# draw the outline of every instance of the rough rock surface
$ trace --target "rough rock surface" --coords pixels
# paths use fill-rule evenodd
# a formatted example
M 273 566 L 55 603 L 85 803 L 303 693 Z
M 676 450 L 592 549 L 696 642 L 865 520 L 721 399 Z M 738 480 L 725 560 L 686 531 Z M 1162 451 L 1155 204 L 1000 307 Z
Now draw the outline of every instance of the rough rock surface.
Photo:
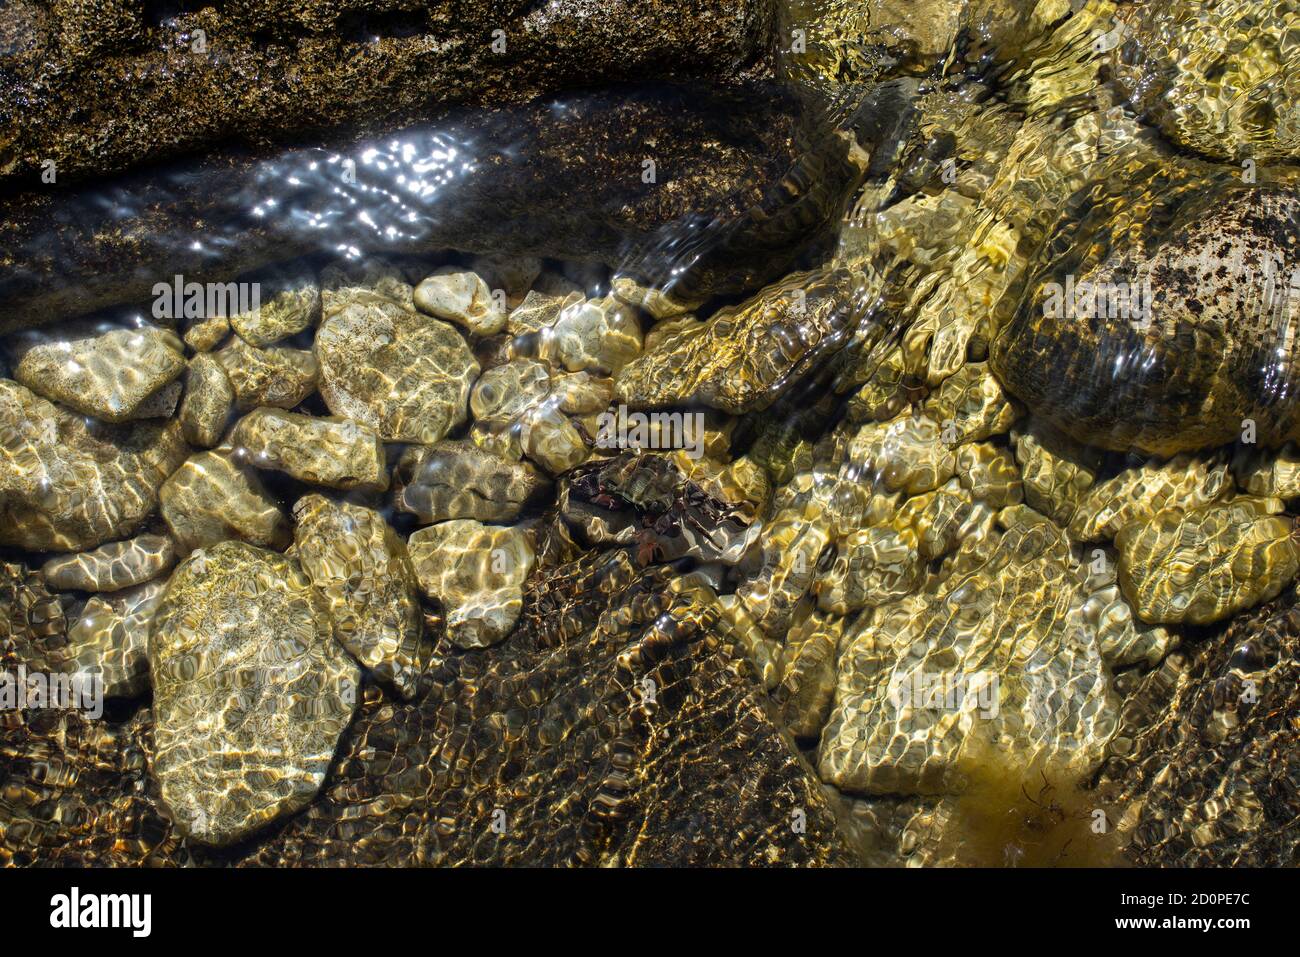
M 233 538 L 281 550 L 289 544 L 291 532 L 287 516 L 267 491 L 254 471 L 235 462 L 229 449 L 223 448 L 190 456 L 164 483 L 160 494 L 162 515 L 179 546 L 185 551 L 208 546 Z
M 1294 825 L 1300 806 L 1294 783 L 1300 770 L 1294 741 L 1300 703 L 1300 613 L 1293 590 L 1233 621 L 1226 631 L 1171 655 L 1159 668 L 1142 675 L 1133 672 L 1120 681 L 1123 720 L 1096 788 L 1112 820 L 1118 819 L 1127 858 L 1138 866 L 1289 867 L 1300 861 L 1300 838 Z
M 234 387 L 220 362 L 209 354 L 199 353 L 190 360 L 185 386 L 185 391 L 179 411 L 179 421 L 186 441 L 202 448 L 212 448 L 220 443 L 233 409 L 236 396 Z
M 395 507 L 413 514 L 424 524 L 464 518 L 487 522 L 506 522 L 514 520 L 527 505 L 540 501 L 551 484 L 528 463 L 510 461 L 485 451 L 466 440 L 445 440 L 433 447 L 412 447 L 404 453 L 397 466 L 393 499 Z
M 150 400 L 158 396 L 185 368 L 182 342 L 171 331 L 146 325 L 135 328 L 123 328 L 100 324 L 65 326 L 56 333 L 30 331 L 18 334 L 7 344 L 14 364 L 14 378 L 43 397 L 106 422 L 117 423 L 148 416 Z
M 129 540 L 105 544 L 93 550 L 72 555 L 56 557 L 47 561 L 41 569 L 46 581 L 53 587 L 64 590 L 72 589 L 95 592 L 116 591 L 154 579 L 170 569 L 176 560 L 175 544 L 167 535 L 146 533 Z
M 459 332 L 449 325 L 367 292 L 329 309 L 316 337 L 315 350 L 321 366 L 321 393 L 333 413 L 375 430 L 383 440 L 435 444 L 466 418 L 469 393 L 480 367 Z
M 231 431 L 230 440 L 237 458 L 258 468 L 279 470 L 307 483 L 345 490 L 386 490 L 389 483 L 384 445 L 372 430 L 346 419 L 300 415 L 272 408 L 259 408 L 244 416 Z
M 469 519 L 457 519 L 418 530 L 408 540 L 409 554 L 423 593 L 440 601 L 446 610 L 447 636 L 460 648 L 485 648 L 506 638 L 522 610 L 522 587 L 532 570 L 536 556 L 525 532 L 517 527 L 488 526 Z
M 92 596 L 85 605 L 78 620 L 68 630 L 67 664 L 60 669 L 68 673 L 99 676 L 105 697 L 135 697 L 149 688 L 148 643 L 152 618 L 166 585 L 165 581 L 151 581 L 141 586 L 107 595 Z
M 190 556 L 176 569 L 156 609 L 149 640 L 149 665 L 154 691 L 154 753 L 150 767 L 159 784 L 160 799 L 181 831 L 209 845 L 227 845 L 308 804 L 322 786 L 339 739 L 352 717 L 359 697 L 360 671 L 334 639 L 327 604 L 295 561 L 240 542 L 225 542 Z
M 1107 309 L 1051 310 L 1039 297 L 1031 297 L 994 339 L 990 363 L 1003 385 L 1031 409 L 1077 439 L 1105 449 L 1141 451 L 1166 456 L 1243 439 L 1248 419 L 1254 428 L 1253 442 L 1277 445 L 1300 435 L 1300 423 L 1290 398 L 1300 389 L 1300 350 L 1286 322 L 1278 323 L 1279 302 L 1286 302 L 1287 265 L 1300 261 L 1300 198 L 1290 191 L 1261 185 L 1230 191 L 1224 196 L 1196 195 L 1178 207 L 1175 222 L 1131 251 L 1118 253 L 1078 281 L 1138 291 L 1148 281 L 1151 291 L 1149 309 Z
M 159 487 L 188 453 L 176 424 L 151 421 L 105 426 L 51 404 L 15 382 L 0 379 L 0 543 L 40 551 L 82 550 L 134 532 L 157 508 Z
M 315 493 L 299 500 L 294 507 L 295 526 L 293 553 L 311 582 L 327 599 L 335 638 L 364 666 L 407 698 L 414 696 L 427 656 L 417 584 L 405 544 L 377 511 L 359 505 L 333 501 Z
M 259 348 L 247 344 L 238 336 L 213 355 L 223 368 L 235 393 L 235 406 L 241 412 L 264 406 L 292 408 L 302 402 L 316 390 L 319 368 L 315 357 L 310 351 L 278 346 Z
M 372 0 L 250 0 L 177 12 L 163 19 L 144 6 L 99 1 L 57 5 L 30 42 L 49 43 L 45 56 L 17 62 L 2 119 L 8 132 L 0 149 L 0 176 L 36 178 L 43 160 L 54 159 L 63 178 L 110 172 L 222 141 L 266 142 L 339 127 L 380 131 L 462 104 L 489 105 L 526 101 L 545 92 L 631 80 L 734 76 L 766 55 L 774 27 L 774 6 L 766 0 L 632 8 L 623 2 L 538 7 L 496 0 L 474 0 L 455 9 Z M 486 23 L 503 29 L 504 50 L 482 28 Z M 163 124 L 173 130 L 167 138 L 156 135 Z
M 248 280 L 259 284 L 259 306 L 247 312 L 236 313 L 230 317 L 230 326 L 245 342 L 256 347 L 265 347 L 295 335 L 312 326 L 319 320 L 321 309 L 321 293 L 316 277 L 311 274 L 273 274 Z

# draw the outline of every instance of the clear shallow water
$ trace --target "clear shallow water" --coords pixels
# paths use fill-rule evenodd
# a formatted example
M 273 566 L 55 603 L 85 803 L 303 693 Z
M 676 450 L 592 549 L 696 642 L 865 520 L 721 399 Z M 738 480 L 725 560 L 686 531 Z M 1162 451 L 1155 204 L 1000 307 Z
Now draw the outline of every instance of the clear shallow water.
M 629 549 L 639 562 L 699 575 L 817 783 L 826 784 L 850 844 L 869 863 L 1117 863 L 1178 858 L 1200 821 L 1144 831 L 1170 800 L 1141 770 L 1160 765 L 1198 795 L 1205 768 L 1188 769 L 1187 744 L 1218 726 L 1226 813 L 1268 864 L 1287 852 L 1284 807 L 1245 793 L 1259 769 L 1231 736 L 1276 733 L 1243 698 L 1168 736 L 1216 666 L 1206 651 L 1284 590 L 1295 576 L 1294 357 L 1286 262 L 1296 234 L 1286 112 L 1289 13 L 1242 54 L 1233 31 L 1260 34 L 1243 7 L 1198 31 L 1190 5 L 1167 3 L 1168 16 L 1105 4 L 937 5 L 934 17 L 894 16 L 886 4 L 791 5 L 786 29 L 807 31 L 783 69 L 817 108 L 796 131 L 783 182 L 735 181 L 714 215 L 673 216 L 635 166 L 565 210 L 567 182 L 529 179 L 538 151 L 565 142 L 565 100 L 546 107 L 559 124 L 519 137 L 519 116 L 377 140 L 350 153 L 304 148 L 262 164 L 186 169 L 89 198 L 148 228 L 136 284 L 165 262 L 265 264 L 310 252 L 277 308 L 302 314 L 267 333 L 181 319 L 145 363 L 138 342 L 91 349 L 57 323 L 9 348 L 12 374 L 57 406 L 25 405 L 6 425 L 6 451 L 36 485 L 6 487 L 14 560 L 29 565 L 146 530 L 169 534 L 182 561 L 230 536 L 282 551 L 300 525 L 288 512 L 314 490 L 380 514 L 410 551 L 416 592 L 355 607 L 393 577 L 340 521 L 312 578 L 343 583 L 331 621 L 378 616 L 373 643 L 341 642 L 366 667 L 372 695 L 392 695 L 393 674 L 423 667 L 392 609 L 423 606 L 425 638 L 507 646 L 529 576 L 563 564 L 558 528 L 581 550 Z M 82 465 L 59 460 L 34 422 L 46 414 L 62 438 L 105 403 L 138 401 L 125 419 L 147 445 L 169 417 L 137 413 L 210 352 L 230 389 L 225 417 L 189 426 L 185 449 L 154 449 L 158 477 L 138 482 L 139 462 L 99 458 L 109 516 L 79 506 L 67 482 Z M 89 661 L 107 645 L 139 671 L 145 625 L 122 610 L 87 638 Z M 1278 694 L 1289 645 L 1226 669 Z M 742 162 L 754 130 L 739 120 L 707 143 L 719 162 Z M 675 475 L 641 462 L 606 473 L 612 443 L 665 451 Z M 263 404 L 307 415 L 270 432 L 225 430 Z M 167 210 L 198 195 L 217 213 L 198 230 Z M 828 214 L 843 221 L 832 243 L 793 249 Z M 96 588 L 63 589 L 68 622 L 84 617 Z M 1203 100 L 1185 94 L 1216 54 L 1236 65 L 1211 67 Z M 1217 813 L 1200 825 L 1212 848 L 1230 841 Z M 73 279 L 109 296 L 95 261 Z M 631 437 L 627 413 L 665 415 Z M 327 415 L 354 423 L 342 437 L 319 431 Z M 1158 695 L 1170 671 L 1185 675 L 1177 695 Z M 627 204 L 661 218 L 639 231 Z M 215 667 L 200 643 L 185 667 Z M 447 267 L 474 275 L 421 285 Z M 174 707 L 166 720 L 184 730 L 193 717 Z M 148 299 L 112 303 L 139 315 Z

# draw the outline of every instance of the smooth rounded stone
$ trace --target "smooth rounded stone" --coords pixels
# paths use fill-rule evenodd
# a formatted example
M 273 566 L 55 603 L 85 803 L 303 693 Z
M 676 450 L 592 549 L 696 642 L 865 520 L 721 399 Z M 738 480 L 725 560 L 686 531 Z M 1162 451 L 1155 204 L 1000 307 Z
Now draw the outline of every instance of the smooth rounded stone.
M 1081 500 L 1094 483 L 1103 457 L 1099 451 L 1079 444 L 1044 422 L 1032 421 L 1021 431 L 1013 432 L 1016 460 L 1020 468 L 1025 500 L 1028 505 L 1063 527 L 1068 527 Z
M 1247 494 L 1259 497 L 1289 499 L 1300 498 L 1300 451 L 1295 444 L 1290 443 L 1279 450 L 1251 450 L 1244 446 L 1238 449 L 1234 455 L 1232 466 L 1238 486 Z
M 427 314 L 456 323 L 475 335 L 489 336 L 501 331 L 506 326 L 507 308 L 504 289 L 499 297 L 479 274 L 471 270 L 453 266 L 447 266 L 439 269 L 425 279 L 414 289 L 414 305 Z
M 294 506 L 295 527 L 293 553 L 310 580 L 328 602 L 334 637 L 364 666 L 408 700 L 415 695 L 419 677 L 427 665 L 417 584 L 404 542 L 376 510 L 314 494 L 303 497 Z
M 138 406 L 133 419 L 170 419 L 175 415 L 182 393 L 182 383 L 178 380 L 174 380 Z
M 369 294 L 358 294 L 328 312 L 316 336 L 315 349 L 321 365 L 321 393 L 334 416 L 346 417 L 378 432 L 383 440 L 435 445 L 448 431 L 466 420 L 468 394 L 481 369 L 463 338 L 452 326 Z
M 843 335 L 857 314 L 856 281 L 847 269 L 822 273 L 798 273 L 764 289 L 746 303 L 721 309 L 708 320 L 662 341 L 626 365 L 616 376 L 616 397 L 637 408 L 701 404 L 736 415 L 767 408 L 829 350 L 842 344 Z
M 1137 664 L 1152 668 L 1181 643 L 1179 632 L 1137 620 L 1118 583 L 1118 557 L 1112 548 L 1101 549 L 1084 547 L 1080 571 L 1086 575 L 1086 592 L 1077 610 L 1083 626 L 1096 632 L 1099 651 L 1107 665 L 1114 670 Z
M 105 592 L 117 591 L 152 580 L 170 569 L 176 562 L 175 544 L 169 536 L 146 533 L 129 540 L 104 544 L 94 550 L 50 559 L 41 569 L 49 585 L 57 589 Z
M 511 309 L 507 318 L 506 330 L 513 337 L 527 336 L 554 325 L 562 311 L 584 301 L 585 296 L 581 288 L 560 276 L 548 274 L 543 276 L 537 288 L 529 290 L 518 305 Z
M 703 300 L 680 301 L 672 292 L 650 287 L 630 276 L 615 276 L 611 282 L 611 292 L 614 297 L 623 302 L 641 309 L 651 316 L 657 323 L 669 319 L 673 319 L 695 311 L 703 304 Z
M 1001 386 L 989 370 L 986 362 L 966 364 L 945 380 L 924 405 L 925 414 L 940 424 L 941 431 L 951 446 L 990 438 L 1007 432 L 1022 413 L 1014 402 L 1008 399 Z
M 230 327 L 248 344 L 257 347 L 265 347 L 295 335 L 315 325 L 319 320 L 321 313 L 321 291 L 315 274 L 304 272 L 297 275 L 274 274 L 258 277 L 260 302 L 258 308 L 230 317 Z
M 470 410 L 476 424 L 481 424 L 493 430 L 500 430 L 513 426 L 520 416 L 543 401 L 550 393 L 552 385 L 550 372 L 543 363 L 531 359 L 517 358 L 505 364 L 485 371 L 474 386 L 470 396 Z
M 321 788 L 340 738 L 356 709 L 361 672 L 332 635 L 328 604 L 295 560 L 240 542 L 224 542 L 193 554 L 177 567 L 154 613 L 148 651 L 153 697 L 155 751 L 150 765 L 171 818 L 185 835 L 209 845 L 225 846 L 307 805 Z
M 560 411 L 573 415 L 585 415 L 607 411 L 613 396 L 613 379 L 596 376 L 584 371 L 574 373 L 557 375 L 552 378 L 552 395 Z M 647 425 L 653 436 L 659 424 L 659 420 L 653 420 Z
M 305 483 L 346 490 L 357 489 L 383 491 L 389 486 L 385 448 L 379 437 L 373 431 L 348 419 L 315 417 L 269 408 L 259 408 L 240 419 L 231 432 L 230 441 L 237 459 L 258 468 L 279 470 Z
M 134 329 L 102 324 L 76 323 L 59 330 L 31 330 L 16 334 L 7 344 L 14 366 L 14 378 L 41 396 L 104 422 L 118 423 L 141 417 L 140 407 L 175 380 L 185 368 L 184 345 L 171 331 L 146 324 Z
M 238 337 L 233 337 L 228 344 L 214 354 L 226 373 L 236 396 L 235 408 L 242 413 L 263 405 L 289 409 L 297 406 L 315 392 L 320 371 L 316 358 L 311 351 L 277 346 L 258 348 L 248 344 Z
M 470 265 L 472 271 L 483 278 L 489 289 L 505 291 L 510 307 L 519 305 L 542 273 L 542 260 L 536 256 L 516 255 L 479 255 L 472 258 Z
M 861 423 L 894 419 L 905 411 L 909 404 L 908 384 L 914 381 L 908 370 L 905 353 L 901 347 L 893 347 L 882 356 L 869 378 L 845 403 L 845 416 L 851 423 Z
M 540 354 L 544 360 L 556 363 L 571 372 L 590 370 L 604 375 L 615 374 L 640 354 L 643 346 L 643 337 L 639 319 L 634 309 L 610 297 L 604 297 L 572 304 L 562 309 L 553 325 L 541 333 Z
M 914 592 L 925 578 L 926 564 L 920 553 L 916 530 L 906 523 L 889 523 L 861 529 L 848 535 L 838 544 L 836 557 L 829 571 L 817 579 L 815 586 L 819 608 L 831 614 L 846 615 L 872 604 L 880 604 Z
M 867 525 L 879 524 L 894 513 L 902 497 L 895 493 L 887 493 L 841 473 L 813 469 L 796 475 L 775 489 L 772 502 L 772 513 L 794 510 L 820 515 L 827 524 L 834 538 L 841 538 Z
M 930 491 L 948 481 L 955 473 L 956 459 L 951 443 L 945 441 L 942 427 L 932 419 L 921 415 L 900 417 L 889 422 L 865 424 L 853 437 L 848 450 L 849 459 L 854 466 L 875 477 L 887 491 L 902 491 L 910 495 Z
M 322 319 L 326 319 L 356 302 L 388 301 L 412 312 L 415 308 L 412 287 L 399 267 L 383 260 L 371 258 L 366 260 L 335 262 L 321 271 L 320 280 Z
M 836 683 L 836 657 L 844 626 L 844 618 L 811 611 L 793 624 L 786 638 L 780 655 L 779 682 L 773 696 L 786 727 L 796 738 L 812 738 L 818 736 L 827 719 L 833 700 Z
M 766 513 L 773 494 L 770 479 L 763 469 L 745 455 L 725 464 L 707 456 L 693 457 L 685 450 L 677 450 L 669 454 L 669 459 L 685 478 L 694 483 L 712 497 L 736 508 L 740 517 L 747 522 L 755 522 Z
M 235 390 L 222 364 L 210 354 L 202 353 L 191 358 L 186 378 L 185 391 L 179 414 L 179 421 L 183 435 L 188 443 L 203 448 L 212 448 L 220 443 L 235 403 Z
M 183 342 L 197 353 L 204 353 L 213 351 L 220 345 L 231 332 L 230 318 L 224 315 L 201 320 L 190 325 L 184 334 Z
M 153 615 L 166 587 L 166 581 L 157 580 L 108 595 L 94 595 L 86 603 L 77 622 L 68 630 L 67 662 L 62 669 L 65 673 L 97 676 L 102 683 L 104 696 L 128 698 L 139 696 L 149 689 L 148 639 Z
M 540 501 L 551 488 L 551 483 L 527 462 L 507 460 L 487 452 L 468 440 L 445 440 L 434 447 L 411 447 L 404 452 L 397 466 L 397 479 L 393 500 L 396 508 L 414 514 L 424 524 L 467 518 L 488 522 L 512 521 L 529 505 Z
M 1156 512 L 1169 508 L 1189 509 L 1228 497 L 1236 490 L 1227 462 L 1199 459 L 1184 453 L 1165 461 L 1153 459 L 1138 467 L 1127 469 L 1110 479 L 1095 484 L 1082 496 L 1069 526 L 1070 536 L 1081 541 L 1090 542 L 1114 539 L 1124 527 L 1133 522 L 1144 521 Z
M 1240 497 L 1228 502 L 1211 504 L 1189 509 L 1170 508 L 1155 513 L 1149 520 L 1128 525 L 1119 534 L 1115 542 L 1119 555 L 1119 581 L 1124 593 L 1141 621 L 1156 624 L 1212 624 L 1278 595 L 1300 570 L 1300 546 L 1296 539 L 1294 519 L 1284 514 L 1281 500 Z
M 1033 297 L 997 333 L 989 361 L 1002 384 L 1034 412 L 1078 440 L 1101 448 L 1166 456 L 1242 440 L 1277 446 L 1300 435 L 1300 417 L 1288 397 L 1300 390 L 1300 352 L 1285 320 L 1290 265 L 1300 261 L 1300 195 L 1263 184 L 1185 199 L 1169 227 L 1145 241 L 1122 243 L 1109 259 L 1077 280 L 1097 288 L 1139 290 L 1150 283 L 1150 308 L 1107 309 L 1105 317 L 1085 319 Z
M 523 453 L 554 476 L 559 476 L 587 460 L 592 452 L 591 445 L 570 419 L 558 410 L 543 404 L 525 413 L 520 423 L 520 442 Z
M 152 420 L 109 426 L 54 405 L 14 381 L 0 379 L 0 543 L 36 551 L 79 551 L 131 534 L 157 509 L 159 487 L 189 453 L 177 425 Z
M 941 558 L 954 550 L 968 534 L 978 534 L 980 529 L 992 522 L 996 511 L 985 503 L 975 501 L 956 479 L 952 479 L 938 489 L 909 498 L 902 506 L 893 520 L 898 525 L 912 528 L 916 532 L 917 547 L 921 558 L 930 561 Z
M 737 596 L 765 634 L 778 641 L 785 635 L 798 603 L 811 590 L 818 575 L 818 562 L 823 551 L 830 542 L 829 525 L 819 516 L 800 509 L 776 513 L 763 528 L 759 541 L 757 571 L 736 589 Z
M 409 537 L 408 549 L 422 592 L 440 602 L 446 611 L 447 637 L 459 648 L 486 648 L 505 639 L 518 620 L 522 607 L 522 586 L 534 566 L 534 553 L 526 533 L 518 527 L 490 526 L 465 518 L 419 529 Z
M 198 453 L 187 460 L 164 482 L 160 492 L 161 513 L 178 545 L 185 552 L 210 546 L 229 539 L 237 539 L 278 550 L 287 547 L 292 537 L 288 517 L 267 491 L 253 469 L 236 463 L 228 446 L 213 451 Z
M 927 584 L 925 588 L 859 617 L 841 652 L 835 700 L 819 746 L 818 767 L 823 780 L 851 793 L 895 795 L 960 793 L 981 770 L 980 755 L 995 755 L 1009 763 L 1005 773 L 1036 771 L 1073 778 L 1089 774 L 1100 764 L 1120 718 L 1095 633 L 1078 613 L 1087 582 L 1071 561 L 1068 540 L 1059 528 L 1022 505 L 1006 509 L 999 517 L 1000 529 L 977 550 L 980 557 Z
M 1011 451 L 985 442 L 963 444 L 956 452 L 956 470 L 958 479 L 962 486 L 970 491 L 973 498 L 985 502 L 991 507 L 997 509 L 1022 502 L 1024 498 L 1024 490 L 1020 474 Z
M 1133 106 L 1179 146 L 1219 160 L 1238 162 L 1250 157 L 1261 163 L 1288 161 L 1300 151 L 1300 113 L 1295 105 L 1300 94 L 1300 59 L 1293 40 L 1300 27 L 1300 7 L 1290 0 L 1270 4 L 1265 15 L 1249 5 L 1186 0 L 1121 8 L 1126 21 L 1125 39 L 1108 60 L 1120 89 L 1130 98 Z
M 781 643 L 769 637 L 760 629 L 736 594 L 720 596 L 716 599 L 722 620 L 728 624 L 753 667 L 763 691 L 771 692 L 776 688 L 779 677 L 779 663 L 781 655 Z

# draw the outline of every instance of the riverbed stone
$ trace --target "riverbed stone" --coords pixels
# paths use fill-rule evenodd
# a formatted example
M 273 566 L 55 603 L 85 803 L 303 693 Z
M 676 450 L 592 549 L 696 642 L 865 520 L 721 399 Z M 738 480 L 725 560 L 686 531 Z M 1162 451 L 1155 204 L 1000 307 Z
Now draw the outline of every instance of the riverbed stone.
M 12 380 L 0 380 L 0 543 L 38 551 L 79 551 L 132 533 L 157 509 L 159 487 L 189 453 L 176 424 L 152 420 L 108 426 L 56 406 Z
M 318 792 L 359 699 L 360 670 L 333 638 L 328 603 L 295 561 L 242 542 L 226 541 L 191 555 L 175 571 L 154 613 L 148 652 L 154 695 L 154 754 L 150 765 L 164 805 L 181 831 L 199 842 L 218 846 L 229 844 L 306 805 Z
M 494 294 L 494 290 L 477 272 L 452 265 L 438 269 L 414 289 L 414 305 L 427 314 L 458 324 L 475 335 L 488 336 L 500 331 L 506 326 L 507 306 L 503 289 L 499 298 Z
M 367 293 L 357 293 L 328 310 L 316 337 L 315 349 L 321 365 L 321 393 L 332 413 L 377 431 L 383 440 L 434 444 L 466 419 L 469 392 L 481 369 L 464 340 L 453 326 Z
M 129 540 L 104 544 L 93 550 L 49 559 L 41 569 L 47 582 L 56 589 L 101 592 L 117 591 L 152 580 L 170 569 L 176 561 L 175 544 L 169 536 L 152 533 L 146 533 Z
M 77 621 L 68 631 L 67 662 L 62 669 L 65 673 L 96 677 L 102 684 L 105 698 L 140 696 L 149 688 L 148 640 L 152 617 L 166 587 L 166 581 L 156 580 L 115 593 L 94 595 L 86 603 Z
M 226 446 L 212 451 L 199 453 L 186 460 L 163 484 L 160 494 L 162 515 L 179 546 L 184 552 L 213 545 L 228 539 L 240 539 L 253 544 L 282 550 L 290 543 L 291 532 L 287 516 L 267 491 L 254 470 L 235 461 L 230 448 Z
M 142 417 L 141 407 L 175 380 L 186 368 L 182 341 L 171 331 L 146 324 L 130 329 L 104 324 L 79 323 L 52 330 L 28 331 L 16 334 L 7 344 L 14 364 L 14 379 L 46 398 L 106 422 L 118 423 Z
M 358 489 L 380 491 L 388 489 L 389 480 L 383 443 L 372 430 L 346 419 L 308 416 L 272 408 L 258 408 L 240 419 L 231 432 L 230 441 L 239 459 L 257 468 L 279 470 L 305 483 L 346 490 Z
M 539 501 L 552 484 L 527 462 L 507 460 L 484 450 L 467 440 L 446 440 L 433 447 L 413 446 L 404 453 L 397 466 L 397 483 L 393 498 L 395 507 L 415 515 L 420 522 L 428 524 L 453 519 L 469 518 L 487 522 L 513 521 L 527 505 Z
M 210 354 L 201 353 L 191 358 L 185 382 L 185 391 L 179 414 L 180 425 L 187 443 L 203 448 L 212 448 L 220 443 L 235 403 L 235 390 L 222 364 Z
M 415 577 L 405 544 L 377 510 L 312 494 L 301 498 L 295 505 L 294 553 L 308 577 L 328 601 L 334 636 L 361 664 L 408 699 L 416 694 L 418 678 L 427 664 L 427 649 L 423 643 L 423 620 Z
M 250 345 L 239 337 L 234 337 L 214 355 L 224 369 L 235 392 L 237 410 L 245 412 L 263 405 L 288 409 L 295 407 L 316 391 L 319 368 L 312 351 L 280 346 L 258 348 Z
M 304 271 L 297 274 L 274 274 L 258 277 L 252 280 L 259 283 L 259 308 L 230 316 L 230 325 L 245 342 L 256 347 L 268 346 L 304 331 L 319 321 L 321 310 L 321 294 L 316 275 Z
M 522 586 L 534 566 L 534 551 L 525 533 L 518 527 L 485 525 L 470 519 L 452 520 L 418 530 L 410 536 L 408 544 L 411 559 L 423 593 L 441 602 L 446 611 L 447 636 L 459 648 L 482 648 L 501 642 L 515 625 L 522 609 Z

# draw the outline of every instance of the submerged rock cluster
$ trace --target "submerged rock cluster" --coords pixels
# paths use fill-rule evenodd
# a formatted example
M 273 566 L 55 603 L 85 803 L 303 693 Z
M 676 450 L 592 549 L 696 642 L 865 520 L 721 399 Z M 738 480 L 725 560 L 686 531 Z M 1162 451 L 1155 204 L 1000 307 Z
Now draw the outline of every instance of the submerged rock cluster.
M 917 92 L 919 114 L 890 161 L 849 150 L 866 177 L 835 250 L 774 281 L 653 287 L 611 265 L 524 254 L 310 258 L 280 271 L 259 309 L 159 323 L 79 320 L 6 337 L 0 402 L 0 653 L 9 665 L 98 678 L 119 711 L 109 720 L 29 708 L 0 719 L 0 861 L 21 863 L 742 864 L 1294 863 L 1299 845 L 1287 730 L 1300 720 L 1294 688 L 1300 465 L 1294 315 L 1251 284 L 1296 257 L 1300 178 L 1283 168 L 1258 184 L 1233 181 L 1184 96 L 1140 110 L 1124 42 L 1161 50 L 1159 82 L 1180 92 L 1206 60 L 1182 56 L 1173 20 L 1125 14 L 1102 0 L 1010 16 L 996 0 L 935 22 L 894 51 L 909 70 L 974 28 L 992 52 L 1034 38 L 995 103 L 984 75 Z M 824 85 L 856 88 L 868 67 L 832 43 L 797 65 Z M 1080 287 L 1123 288 L 1127 313 L 1076 307 Z M 1249 136 L 1287 154 L 1287 122 Z M 1243 50 L 1231 29 L 1211 39 L 1229 59 Z M 799 219 L 802 167 L 791 175 L 789 217 Z

